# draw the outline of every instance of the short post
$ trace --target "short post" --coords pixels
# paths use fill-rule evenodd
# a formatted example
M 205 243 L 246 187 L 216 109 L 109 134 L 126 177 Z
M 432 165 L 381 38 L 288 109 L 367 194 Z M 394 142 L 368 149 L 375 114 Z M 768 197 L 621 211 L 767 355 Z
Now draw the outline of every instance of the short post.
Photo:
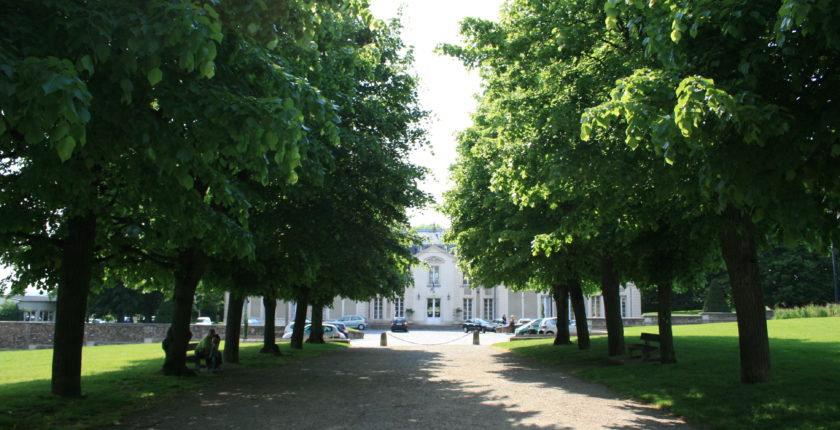
M 380 338 L 380 346 L 388 346 L 387 341 L 387 332 L 382 332 Z
M 476 330 L 474 331 L 473 332 L 473 345 L 480 345 L 479 336 L 479 332 L 480 331 Z

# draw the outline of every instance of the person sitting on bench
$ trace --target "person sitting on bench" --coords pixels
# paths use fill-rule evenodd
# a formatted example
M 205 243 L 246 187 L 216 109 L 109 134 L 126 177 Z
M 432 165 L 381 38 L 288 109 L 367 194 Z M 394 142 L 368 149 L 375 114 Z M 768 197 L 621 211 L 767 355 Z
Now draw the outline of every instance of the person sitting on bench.
M 208 334 L 200 340 L 198 344 L 195 349 L 195 355 L 198 359 L 200 364 L 200 360 L 204 359 L 208 360 L 208 369 L 209 367 L 209 358 L 212 351 L 213 345 L 213 338 L 216 334 L 214 329 L 210 329 Z

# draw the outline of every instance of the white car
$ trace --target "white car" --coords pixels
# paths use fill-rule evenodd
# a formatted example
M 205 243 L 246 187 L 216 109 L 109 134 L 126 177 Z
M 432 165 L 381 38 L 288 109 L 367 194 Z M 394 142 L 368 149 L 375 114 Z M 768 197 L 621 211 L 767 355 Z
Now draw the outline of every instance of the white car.
M 359 315 L 346 315 L 333 321 L 337 323 L 341 323 L 350 328 L 354 328 L 360 330 L 364 330 L 367 326 L 366 320 L 363 316 Z
M 287 334 L 288 334 L 292 333 L 295 323 L 294 321 L 285 326 L 284 328 L 284 332 L 283 337 L 285 338 Z M 305 320 L 306 326 L 307 326 L 312 322 L 308 319 Z
M 556 333 L 557 329 L 557 320 L 556 316 L 551 318 L 546 318 L 542 320 L 539 324 L 538 329 L 538 333 L 541 334 L 552 335 Z
M 346 336 L 338 330 L 336 326 L 329 324 L 323 324 L 323 334 L 325 339 L 346 339 Z M 307 324 L 304 329 L 304 342 L 309 336 L 311 328 L 311 324 Z M 284 333 L 283 338 L 285 339 L 289 339 L 292 337 L 293 331 L 289 330 Z
M 212 325 L 213 323 L 210 317 L 198 317 L 195 324 L 198 325 Z

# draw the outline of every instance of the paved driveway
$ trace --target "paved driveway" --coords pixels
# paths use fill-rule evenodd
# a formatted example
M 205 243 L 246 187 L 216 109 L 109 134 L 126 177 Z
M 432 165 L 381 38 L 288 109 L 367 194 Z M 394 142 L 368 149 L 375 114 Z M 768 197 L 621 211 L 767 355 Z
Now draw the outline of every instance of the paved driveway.
M 185 430 L 190 429 L 558 429 L 645 429 L 690 428 L 681 421 L 650 407 L 620 399 L 610 391 L 487 345 L 462 345 L 367 347 L 356 346 L 312 359 L 273 369 L 229 371 L 223 374 L 216 386 L 188 394 L 155 412 L 130 417 L 120 428 Z M 417 331 L 399 337 L 413 341 L 432 336 L 453 338 L 460 333 L 450 332 L 436 335 Z

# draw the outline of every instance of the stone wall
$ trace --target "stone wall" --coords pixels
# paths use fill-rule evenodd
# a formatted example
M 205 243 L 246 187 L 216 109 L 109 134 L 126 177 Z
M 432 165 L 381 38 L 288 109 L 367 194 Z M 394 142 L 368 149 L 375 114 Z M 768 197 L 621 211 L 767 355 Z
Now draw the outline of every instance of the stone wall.
M 152 343 L 161 343 L 170 324 L 149 324 L 105 323 L 97 324 L 87 323 L 85 327 L 85 337 L 84 341 L 86 346 L 114 344 Z M 51 348 L 53 340 L 54 322 L 0 322 L 0 350 Z M 210 329 L 214 329 L 224 340 L 225 336 L 225 325 L 191 325 L 192 341 L 197 341 L 207 334 Z M 263 336 L 263 326 L 252 326 L 248 328 L 247 338 L 261 340 Z M 278 340 L 282 335 L 284 327 L 276 327 L 275 334 Z

